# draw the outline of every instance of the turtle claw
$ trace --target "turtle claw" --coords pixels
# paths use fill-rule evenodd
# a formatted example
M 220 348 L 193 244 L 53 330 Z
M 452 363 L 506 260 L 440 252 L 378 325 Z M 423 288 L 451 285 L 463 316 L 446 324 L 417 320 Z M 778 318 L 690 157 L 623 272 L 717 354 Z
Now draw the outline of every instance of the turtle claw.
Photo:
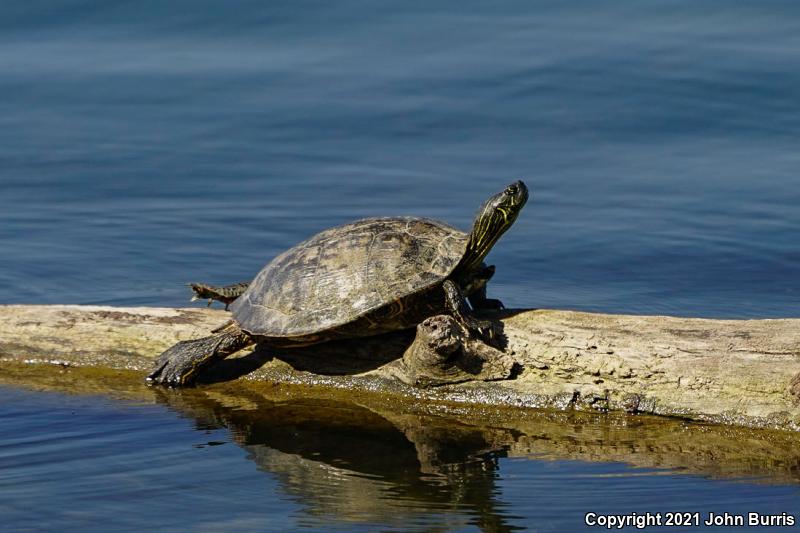
M 172 387 L 193 385 L 194 377 L 203 365 L 204 355 L 193 356 L 192 344 L 197 348 L 197 341 L 181 341 L 161 354 L 155 364 L 154 369 L 146 378 L 146 382 L 151 385 L 158 384 Z
M 467 325 L 467 329 L 469 334 L 474 337 L 493 347 L 500 348 L 502 344 L 501 339 L 502 332 L 500 331 L 495 322 L 485 320 L 473 319 L 472 323 Z

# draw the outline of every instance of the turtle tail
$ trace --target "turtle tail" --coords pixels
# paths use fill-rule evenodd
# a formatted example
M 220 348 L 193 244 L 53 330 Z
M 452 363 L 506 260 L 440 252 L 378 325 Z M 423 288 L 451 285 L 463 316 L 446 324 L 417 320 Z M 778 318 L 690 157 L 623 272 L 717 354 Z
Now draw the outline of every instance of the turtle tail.
M 224 286 L 215 286 L 199 283 L 190 283 L 189 285 L 194 293 L 190 301 L 207 299 L 209 307 L 214 300 L 219 301 L 225 304 L 226 311 L 229 305 L 245 292 L 249 285 L 249 282 L 242 282 Z
M 224 330 L 214 335 L 194 340 L 181 341 L 169 348 L 161 354 L 154 365 L 154 369 L 146 378 L 148 383 L 176 386 L 190 386 L 194 384 L 202 371 L 214 363 L 255 343 L 252 337 L 234 325 L 230 325 Z

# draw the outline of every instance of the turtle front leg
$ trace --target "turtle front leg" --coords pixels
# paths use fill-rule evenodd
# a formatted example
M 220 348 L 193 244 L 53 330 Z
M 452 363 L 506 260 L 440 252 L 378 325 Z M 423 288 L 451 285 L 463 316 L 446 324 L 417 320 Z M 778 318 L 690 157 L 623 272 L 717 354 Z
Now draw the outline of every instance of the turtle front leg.
M 449 312 L 456 320 L 471 336 L 479 338 L 491 345 L 497 344 L 497 333 L 494 325 L 491 321 L 479 319 L 473 316 L 472 310 L 458 285 L 451 280 L 445 280 L 443 287 L 445 294 L 445 300 Z
M 160 355 L 154 366 L 154 370 L 147 377 L 147 383 L 159 384 L 171 386 L 190 386 L 194 384 L 201 372 L 212 364 L 254 343 L 253 338 L 237 327 L 232 327 L 227 330 L 212 336 L 194 340 L 181 341 L 165 351 Z

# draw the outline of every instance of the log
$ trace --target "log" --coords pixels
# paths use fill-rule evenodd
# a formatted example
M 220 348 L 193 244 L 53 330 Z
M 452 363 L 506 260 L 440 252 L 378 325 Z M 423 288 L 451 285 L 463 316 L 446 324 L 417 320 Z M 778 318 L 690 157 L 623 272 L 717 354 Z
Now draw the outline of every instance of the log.
M 520 368 L 510 380 L 474 381 L 424 389 L 406 384 L 396 378 L 403 373 L 404 354 L 414 336 L 407 333 L 387 336 L 378 342 L 349 341 L 335 345 L 256 352 L 223 362 L 210 369 L 206 382 L 222 381 L 246 374 L 246 379 L 314 387 L 329 390 L 363 391 L 435 402 L 584 411 L 645 413 L 752 427 L 764 427 L 797 431 L 800 427 L 800 319 L 720 320 L 650 316 L 632 316 L 552 310 L 509 310 L 485 316 L 500 322 L 507 345 L 504 350 Z M 207 309 L 125 308 L 90 306 L 42 306 L 0 305 L 0 372 L 20 376 L 20 366 L 35 365 L 56 372 L 78 367 L 132 371 L 143 378 L 159 353 L 178 341 L 201 337 L 228 319 L 227 312 Z

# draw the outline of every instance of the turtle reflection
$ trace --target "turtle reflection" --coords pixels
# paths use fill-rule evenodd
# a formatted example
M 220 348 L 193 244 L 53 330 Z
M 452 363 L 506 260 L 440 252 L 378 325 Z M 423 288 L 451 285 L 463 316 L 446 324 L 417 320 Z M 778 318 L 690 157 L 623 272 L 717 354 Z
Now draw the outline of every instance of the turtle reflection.
M 227 391 L 195 390 L 181 391 L 157 390 L 158 400 L 195 419 L 199 427 L 208 428 L 226 427 L 260 469 L 278 477 L 285 491 L 305 507 L 306 516 L 322 520 L 408 525 L 415 523 L 430 531 L 434 524 L 448 530 L 472 524 L 486 531 L 517 531 L 503 514 L 496 483 L 499 458 L 506 456 L 506 446 L 492 443 L 507 441 L 512 437 L 506 429 L 494 438 L 491 432 L 433 416 L 379 414 L 360 405 L 311 399 L 275 401 L 253 393 L 231 394 Z

